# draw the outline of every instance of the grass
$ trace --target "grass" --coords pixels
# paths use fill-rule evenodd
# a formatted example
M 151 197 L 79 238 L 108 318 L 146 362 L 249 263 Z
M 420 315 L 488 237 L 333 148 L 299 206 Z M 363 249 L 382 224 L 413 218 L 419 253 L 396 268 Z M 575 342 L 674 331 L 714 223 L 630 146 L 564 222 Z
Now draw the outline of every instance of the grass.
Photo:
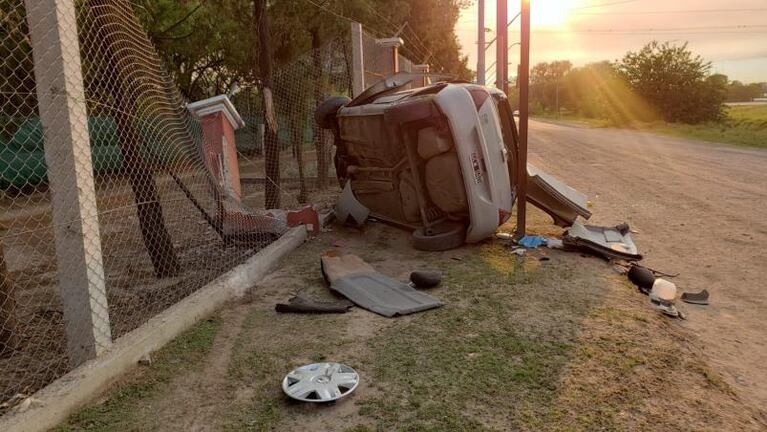
M 209 351 L 221 322 L 214 318 L 200 322 L 157 352 L 152 354 L 152 362 L 138 374 L 115 388 L 106 395 L 104 400 L 75 414 L 55 430 L 59 432 L 82 431 L 120 431 L 129 430 L 136 422 L 137 406 L 163 391 L 178 371 L 179 366 L 192 367 L 200 362 Z
M 627 127 L 635 129 L 646 130 L 663 134 L 712 142 L 759 148 L 767 148 L 767 104 L 763 105 L 743 106 L 734 106 L 726 107 L 726 118 L 720 122 L 712 122 L 695 125 L 662 122 L 642 123 L 627 125 L 616 125 L 607 120 L 586 118 L 571 114 L 564 114 L 558 117 L 554 114 L 548 113 L 536 117 L 578 122 L 593 127 Z
M 415 431 L 694 430 L 749 429 L 749 424 L 737 422 L 744 409 L 720 376 L 699 358 L 684 349 L 688 337 L 674 322 L 654 312 L 628 282 L 599 260 L 548 250 L 530 251 L 524 259 L 514 256 L 499 240 L 437 255 L 395 247 L 405 233 L 377 226 L 361 233 L 338 227 L 298 249 L 282 269 L 255 290 L 266 297 L 249 304 L 234 340 L 225 376 L 227 383 L 216 390 L 216 416 L 210 430 L 261 431 L 317 429 L 350 432 Z M 379 269 L 389 265 L 435 269 L 444 272 L 444 284 L 432 292 L 447 304 L 439 309 L 387 320 L 357 309 L 346 315 L 274 314 L 274 293 L 303 292 L 318 297 L 330 295 L 317 272 L 317 258 L 335 238 L 346 238 L 350 243 L 363 236 L 359 246 L 346 246 Z M 106 400 L 77 414 L 60 430 L 142 430 L 142 423 L 131 413 L 139 403 L 147 413 L 162 399 L 173 397 L 167 384 L 175 373 L 207 373 L 195 366 L 204 357 L 215 333 L 216 323 L 204 323 L 162 351 L 152 366 L 109 394 Z M 341 361 L 359 370 L 362 380 L 359 390 L 347 399 L 329 407 L 296 403 L 283 396 L 278 377 L 294 366 L 319 361 Z M 551 261 L 539 262 L 538 254 L 550 255 Z M 191 352 L 194 340 L 200 352 Z

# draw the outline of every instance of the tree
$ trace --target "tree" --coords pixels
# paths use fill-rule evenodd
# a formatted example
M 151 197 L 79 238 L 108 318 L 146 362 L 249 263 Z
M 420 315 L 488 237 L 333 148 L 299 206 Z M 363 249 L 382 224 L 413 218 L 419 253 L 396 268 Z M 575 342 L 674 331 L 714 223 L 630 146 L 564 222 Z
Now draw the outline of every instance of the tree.
M 667 121 L 673 122 L 696 123 L 720 119 L 723 115 L 723 104 L 726 93 L 723 86 L 727 83 L 719 78 L 710 78 L 711 64 L 698 55 L 694 54 L 687 48 L 687 44 L 675 45 L 668 42 L 662 43 L 654 41 L 644 46 L 640 51 L 627 53 L 616 65 L 617 71 L 632 90 L 652 107 Z
M 129 28 L 139 33 L 141 29 L 127 0 L 90 0 L 82 5 L 90 12 L 93 21 L 83 31 L 85 38 L 91 41 L 91 47 L 104 62 L 95 62 L 92 66 L 96 71 L 90 71 L 91 76 L 104 78 L 88 80 L 91 91 L 105 98 L 111 98 L 107 111 L 116 121 L 124 169 L 132 189 L 143 240 L 157 277 L 177 276 L 180 272 L 181 266 L 166 226 L 152 164 L 144 157 L 146 146 L 140 132 L 141 120 L 138 107 L 144 103 L 142 91 L 134 92 L 137 88 L 155 88 L 150 84 L 154 78 L 152 68 L 148 66 L 148 58 L 145 63 L 137 62 L 135 58 L 124 53 L 129 52 L 135 54 L 142 53 L 140 43 L 130 38 L 118 41 L 110 35 L 119 34 Z M 151 101 L 159 104 L 164 101 Z
M 767 83 L 753 83 L 746 85 L 737 80 L 729 83 L 727 87 L 727 102 L 749 102 L 764 95 L 767 87 Z
M 272 72 L 271 39 L 270 28 L 266 0 L 254 0 L 254 15 L 257 25 L 260 49 L 257 49 L 256 57 L 258 58 L 258 63 L 253 62 L 253 75 L 258 75 L 261 80 L 261 87 L 263 98 L 265 134 L 264 142 L 265 164 L 265 173 L 267 180 L 265 186 L 265 209 L 272 209 L 280 208 L 280 200 L 279 185 L 280 181 L 279 156 L 279 144 L 277 134 L 277 123 L 274 111 L 271 88 L 272 88 Z
M 275 70 L 294 61 L 318 43 L 322 45 L 332 39 L 349 34 L 349 23 L 339 15 L 358 21 L 378 37 L 393 36 L 399 28 L 406 42 L 401 53 L 415 62 L 433 64 L 432 70 L 455 74 L 462 78 L 471 78 L 467 57 L 462 55 L 454 27 L 462 9 L 472 4 L 471 0 L 316 0 L 316 5 L 306 1 L 288 0 L 270 0 L 266 6 L 271 24 L 272 58 Z M 232 82 L 237 81 L 241 84 L 255 84 L 259 78 L 251 66 L 257 62 L 258 45 L 257 21 L 253 11 L 253 0 L 209 0 L 204 2 L 167 0 L 137 0 L 133 7 L 185 98 L 194 100 L 226 92 Z
M 619 74 L 613 64 L 607 61 L 603 61 L 586 65 L 571 70 L 563 79 L 563 104 L 580 115 L 587 117 L 605 119 L 616 125 L 621 125 L 637 121 L 650 121 L 658 118 L 651 107 L 634 93 Z
M 545 62 L 536 64 L 531 70 L 531 75 L 530 95 L 533 106 L 545 110 L 554 110 L 559 111 L 560 101 L 560 93 L 562 81 L 572 68 L 572 63 L 567 59 L 562 61 L 554 61 L 550 63 Z

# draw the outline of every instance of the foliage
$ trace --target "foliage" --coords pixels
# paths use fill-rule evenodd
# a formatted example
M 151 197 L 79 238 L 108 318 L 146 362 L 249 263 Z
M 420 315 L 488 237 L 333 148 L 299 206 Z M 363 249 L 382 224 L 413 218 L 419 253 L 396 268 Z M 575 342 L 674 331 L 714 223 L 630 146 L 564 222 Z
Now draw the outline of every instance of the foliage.
M 572 68 L 572 63 L 567 60 L 562 61 L 554 61 L 550 63 L 538 63 L 530 70 L 530 98 L 538 103 L 536 108 L 547 110 L 557 110 L 560 105 L 560 95 L 562 80 Z
M 664 120 L 672 122 L 695 123 L 721 119 L 723 115 L 722 108 L 726 95 L 726 77 L 719 75 L 709 76 L 711 64 L 698 55 L 694 55 L 687 47 L 687 44 L 675 45 L 668 42 L 662 43 L 654 41 L 644 46 L 640 51 L 627 53 L 615 66 L 618 72 L 632 90 L 641 97 L 662 116 Z
M 614 124 L 623 124 L 638 120 L 643 121 L 653 120 L 657 117 L 654 112 L 643 99 L 637 96 L 628 86 L 610 62 L 605 61 L 590 64 L 572 70 L 564 79 L 564 104 L 568 109 L 586 117 L 606 119 Z
M 268 9 L 273 46 L 272 53 L 275 70 L 294 61 L 311 49 L 318 48 L 329 41 L 349 34 L 349 22 L 340 16 L 360 22 L 378 37 L 391 36 L 400 28 L 406 43 L 401 52 L 413 61 L 431 63 L 438 71 L 442 65 L 446 71 L 464 78 L 471 78 L 466 57 L 461 55 L 457 37 L 452 30 L 462 8 L 472 3 L 465 0 L 271 0 Z M 255 66 L 259 49 L 252 0 L 216 0 L 179 2 L 175 0 L 136 0 L 136 11 L 184 96 L 191 100 L 226 92 L 235 80 L 242 85 L 255 84 L 258 78 Z
M 729 83 L 727 89 L 727 102 L 749 102 L 756 98 L 763 97 L 767 92 L 767 82 L 744 84 L 741 82 L 736 80 Z

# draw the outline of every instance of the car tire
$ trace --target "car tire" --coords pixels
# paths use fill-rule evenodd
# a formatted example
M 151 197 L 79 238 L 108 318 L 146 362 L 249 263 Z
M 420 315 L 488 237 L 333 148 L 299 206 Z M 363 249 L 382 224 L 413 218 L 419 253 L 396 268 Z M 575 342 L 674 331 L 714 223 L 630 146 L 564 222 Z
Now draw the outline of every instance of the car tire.
M 332 129 L 336 127 L 336 116 L 339 109 L 351 102 L 350 98 L 342 96 L 333 96 L 325 100 L 316 108 L 314 116 L 315 120 L 320 127 L 324 129 Z
M 429 233 L 425 232 L 423 226 L 412 233 L 413 244 L 416 249 L 424 251 L 443 251 L 459 247 L 465 242 L 466 234 L 466 226 L 460 223 L 447 223 L 431 228 L 435 232 Z

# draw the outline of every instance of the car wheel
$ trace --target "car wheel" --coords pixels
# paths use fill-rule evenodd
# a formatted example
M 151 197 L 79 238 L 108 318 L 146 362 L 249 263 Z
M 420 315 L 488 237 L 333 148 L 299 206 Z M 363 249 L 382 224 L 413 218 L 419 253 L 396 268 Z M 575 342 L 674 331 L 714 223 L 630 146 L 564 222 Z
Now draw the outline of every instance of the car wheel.
M 324 129 L 332 129 L 335 127 L 337 111 L 351 101 L 348 97 L 340 96 L 334 96 L 325 100 L 316 108 L 314 116 L 315 120 L 320 127 Z
M 428 233 L 422 227 L 413 232 L 412 237 L 414 247 L 419 250 L 428 251 L 442 251 L 455 248 L 460 246 L 464 243 L 466 235 L 466 226 L 460 223 L 447 223 L 431 228 Z

